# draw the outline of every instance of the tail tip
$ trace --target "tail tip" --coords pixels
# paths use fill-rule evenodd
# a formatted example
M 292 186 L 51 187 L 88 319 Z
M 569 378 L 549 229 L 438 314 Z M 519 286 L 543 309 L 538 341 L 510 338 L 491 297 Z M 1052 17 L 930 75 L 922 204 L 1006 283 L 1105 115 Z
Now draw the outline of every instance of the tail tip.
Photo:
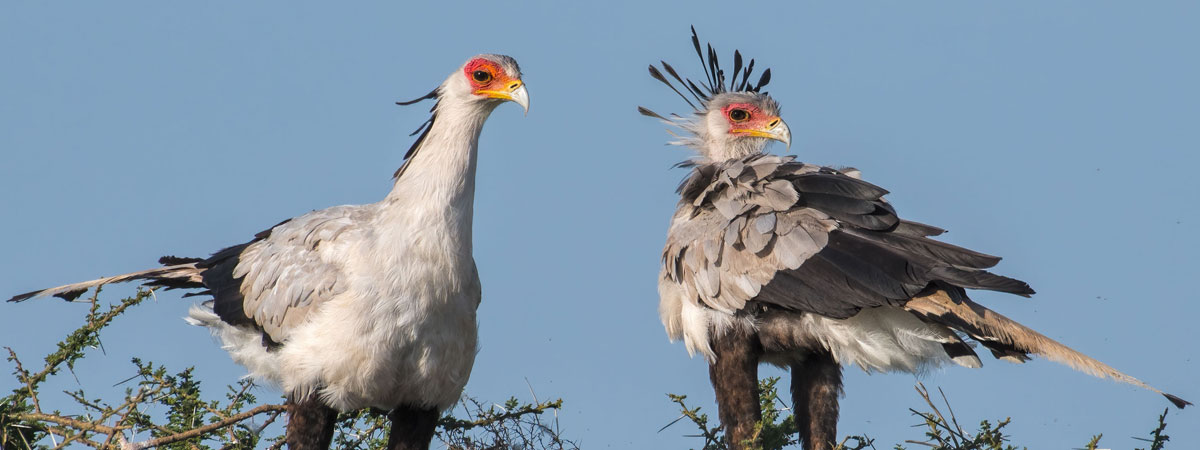
M 22 302 L 29 299 L 34 297 L 39 291 L 34 291 L 14 296 L 6 301 L 12 303 Z
M 1193 404 L 1177 396 L 1171 394 L 1163 393 L 1164 397 L 1165 397 L 1175 406 L 1180 409 L 1184 409 L 1187 405 L 1188 407 Z
M 60 298 L 69 302 L 73 301 L 88 291 L 88 288 L 83 288 L 69 291 L 65 291 L 53 294 L 51 296 Z M 17 295 L 7 300 L 7 302 L 16 303 L 25 301 L 46 294 L 48 290 L 39 290 Z

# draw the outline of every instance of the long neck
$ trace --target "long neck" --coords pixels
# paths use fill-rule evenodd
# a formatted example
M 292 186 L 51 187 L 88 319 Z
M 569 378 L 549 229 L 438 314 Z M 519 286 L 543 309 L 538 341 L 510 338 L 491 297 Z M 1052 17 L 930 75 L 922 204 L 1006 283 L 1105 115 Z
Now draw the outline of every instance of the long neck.
M 440 99 L 436 112 L 436 117 L 429 131 L 396 180 L 393 188 L 384 201 L 386 210 L 431 227 L 447 226 L 469 247 L 471 234 L 478 142 L 483 125 L 495 105 L 484 102 L 474 102 L 451 98 Z

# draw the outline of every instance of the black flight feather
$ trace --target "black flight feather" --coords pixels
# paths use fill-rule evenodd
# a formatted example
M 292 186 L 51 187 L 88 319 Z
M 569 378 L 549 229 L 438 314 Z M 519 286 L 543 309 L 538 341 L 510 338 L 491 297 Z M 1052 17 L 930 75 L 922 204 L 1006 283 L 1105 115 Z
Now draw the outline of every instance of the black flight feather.
M 801 201 L 803 205 L 837 217 L 842 214 L 858 215 L 869 214 L 876 210 L 876 206 L 874 202 L 867 200 L 862 200 L 843 196 L 810 192 L 806 192 L 801 195 Z
M 878 232 L 866 230 L 845 229 L 844 232 L 865 239 L 870 240 L 899 252 L 921 258 L 928 258 L 943 264 L 975 269 L 984 269 L 992 267 L 999 263 L 1000 257 L 985 254 L 931 239 L 910 236 L 893 232 Z
M 888 191 L 870 183 L 847 176 L 822 173 L 801 174 L 792 181 L 797 190 L 802 193 L 816 193 L 837 195 L 862 200 L 877 200 L 888 193 Z
M 836 209 L 824 211 L 832 217 L 838 220 L 864 229 L 882 231 L 891 230 L 899 221 L 898 217 L 893 213 L 882 207 L 876 202 L 874 211 L 866 214 L 852 214 Z
M 942 267 L 936 267 L 931 270 L 931 275 L 954 285 L 966 288 L 989 290 L 1010 293 L 1026 297 L 1029 297 L 1036 292 L 1026 283 L 1022 281 L 980 270 L 965 270 L 947 266 Z
M 863 255 L 841 250 L 834 247 L 826 247 L 815 257 L 823 260 L 838 270 L 841 274 L 835 274 L 835 279 L 840 276 L 854 281 L 879 297 L 896 300 L 907 299 L 923 289 L 923 285 L 915 282 L 907 283 L 899 278 L 915 278 L 916 273 L 909 273 L 903 264 L 898 267 L 885 265 L 873 258 L 869 261 L 865 261 Z
M 865 285 L 874 286 L 878 292 L 886 291 L 904 294 L 900 296 L 889 296 L 889 298 L 906 300 L 920 293 L 932 280 L 929 274 L 930 268 L 917 258 L 910 258 L 906 255 L 857 236 L 839 231 L 829 233 L 828 245 L 818 254 L 824 254 L 828 251 L 828 259 L 832 261 L 850 277 L 857 278 Z M 890 280 L 895 286 L 875 286 L 880 283 L 886 284 Z
M 936 227 L 916 222 L 905 220 L 901 220 L 899 225 L 893 231 L 893 233 L 916 237 L 929 237 L 944 234 L 946 230 Z

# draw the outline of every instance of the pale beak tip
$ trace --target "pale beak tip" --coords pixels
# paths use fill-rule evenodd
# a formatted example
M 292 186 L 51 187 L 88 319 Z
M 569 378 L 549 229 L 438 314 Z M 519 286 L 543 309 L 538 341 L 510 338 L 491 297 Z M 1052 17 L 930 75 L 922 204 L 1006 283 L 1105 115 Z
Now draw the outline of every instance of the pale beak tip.
M 527 89 L 523 83 L 510 94 L 513 101 L 523 108 L 525 116 L 527 117 L 530 103 Z
M 789 151 L 791 146 L 791 136 L 790 129 L 784 121 L 780 120 L 778 125 L 774 128 L 773 132 L 778 140 L 784 143 Z

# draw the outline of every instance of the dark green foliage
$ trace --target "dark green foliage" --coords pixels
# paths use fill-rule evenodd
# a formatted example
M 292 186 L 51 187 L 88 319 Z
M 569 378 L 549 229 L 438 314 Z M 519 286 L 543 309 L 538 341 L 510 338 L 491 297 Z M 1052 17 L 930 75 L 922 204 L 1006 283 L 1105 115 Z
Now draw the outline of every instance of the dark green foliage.
M 81 389 L 64 392 L 66 398 L 54 398 L 55 404 L 72 404 L 73 412 L 43 411 L 41 384 L 65 366 L 69 371 L 91 349 L 101 347 L 100 332 L 125 311 L 151 297 L 152 293 L 144 290 L 104 309 L 98 300 L 99 290 L 87 302 L 90 308 L 83 324 L 59 343 L 56 350 L 45 358 L 45 366 L 37 372 L 28 371 L 10 348 L 7 360 L 14 364 L 15 388 L 10 395 L 0 398 L 0 450 L 46 450 L 82 446 L 97 448 L 154 448 L 174 450 L 228 450 L 283 447 L 281 427 L 267 428 L 285 416 L 284 404 L 258 404 L 250 380 L 239 380 L 235 386 L 227 386 L 222 400 L 206 400 L 191 367 L 178 372 L 134 357 L 134 374 L 116 385 L 127 385 L 122 400 L 115 402 L 90 397 Z M 557 418 L 543 423 L 541 416 L 548 411 L 561 409 L 562 400 L 521 404 L 515 397 L 504 404 L 485 407 L 477 400 L 467 399 L 455 410 L 465 415 L 465 420 L 448 415 L 440 420 L 436 438 L 452 449 L 572 450 L 578 446 L 560 436 Z M 365 410 L 340 415 L 333 448 L 372 450 L 385 447 L 390 424 L 384 412 Z
M 796 443 L 796 426 L 793 414 L 776 406 L 781 402 L 778 396 L 776 385 L 779 381 L 779 377 L 771 377 L 759 381 L 759 396 L 762 419 L 757 423 L 755 428 L 758 444 L 762 448 L 781 448 Z
M 1138 438 L 1134 438 L 1142 441 L 1149 442 L 1150 446 L 1148 450 L 1161 450 L 1165 449 L 1165 443 L 1170 440 L 1169 436 L 1164 433 L 1166 426 L 1165 418 L 1170 409 L 1165 409 L 1163 413 L 1158 418 L 1158 425 L 1152 430 L 1150 439 Z M 1147 450 L 1138 448 L 1137 450 Z
M 1011 423 L 1011 418 L 1000 419 L 994 427 L 988 420 L 981 421 L 977 432 L 973 434 L 961 428 L 944 392 L 938 389 L 948 413 L 943 413 L 931 398 L 928 391 L 922 383 L 918 383 L 916 389 L 931 411 L 925 412 L 910 408 L 910 412 L 924 420 L 926 441 L 905 441 L 938 450 L 1019 450 L 1014 446 L 1004 444 L 1009 440 L 1002 429 Z M 897 449 L 904 448 L 897 445 Z
M 562 438 L 556 413 L 553 420 L 542 421 L 542 416 L 547 410 L 561 410 L 562 399 L 539 403 L 535 397 L 535 404 L 523 404 L 515 398 L 511 398 L 502 405 L 490 405 L 485 409 L 482 403 L 476 399 L 466 398 L 458 409 L 464 413 L 466 420 L 447 415 L 439 421 L 437 438 L 451 449 L 474 450 L 506 449 L 517 450 L 579 450 L 577 444 Z
M 908 440 L 903 443 L 933 450 L 1021 450 L 1026 448 L 1012 445 L 1005 429 L 1011 422 L 1011 417 L 996 421 L 994 425 L 991 421 L 981 420 L 977 430 L 967 431 L 961 427 L 944 393 L 939 391 L 945 411 L 931 398 L 924 384 L 918 383 L 916 389 L 929 411 L 910 409 L 913 415 L 921 418 L 922 423 L 914 426 L 925 429 L 924 440 Z M 790 407 L 778 407 L 784 402 L 779 398 L 776 386 L 779 378 L 771 377 L 760 381 L 759 398 L 762 411 L 762 419 L 756 426 L 757 433 L 755 442 L 748 443 L 750 448 L 757 450 L 781 450 L 785 448 L 797 448 L 797 433 Z M 700 450 L 725 450 L 729 448 L 719 424 L 710 424 L 708 415 L 700 412 L 700 407 L 689 408 L 685 402 L 685 395 L 668 394 L 669 398 L 680 407 L 681 415 L 658 431 L 663 430 L 684 419 L 690 420 L 701 433 L 687 436 L 702 438 L 704 442 Z M 1164 433 L 1166 425 L 1165 420 L 1168 410 L 1158 417 L 1158 425 L 1151 431 L 1149 439 L 1135 438 L 1150 443 L 1150 448 L 1137 450 L 1164 450 L 1169 437 Z M 847 436 L 833 450 L 875 450 L 874 440 L 865 436 Z M 1096 434 L 1083 448 L 1087 450 L 1097 450 L 1101 436 Z M 897 443 L 892 449 L 907 450 L 905 446 Z
M 789 407 L 784 406 L 777 389 L 778 377 L 770 377 L 759 381 L 759 399 L 762 417 L 755 427 L 755 438 L 749 444 L 751 448 L 758 450 L 770 450 L 781 449 L 798 443 L 798 435 L 793 415 Z M 708 415 L 700 412 L 700 407 L 689 408 L 685 401 L 687 397 L 683 395 L 668 394 L 669 398 L 681 408 L 681 415 L 673 421 L 661 428 L 660 432 L 686 418 L 698 427 L 700 434 L 688 435 L 705 439 L 701 450 L 724 450 L 728 448 L 723 431 L 719 424 L 710 426 Z M 861 450 L 872 447 L 874 441 L 864 436 L 850 436 L 843 440 L 836 450 Z M 855 445 L 846 445 L 852 441 Z
M 680 421 L 685 418 L 689 420 L 699 428 L 700 435 L 686 435 L 693 437 L 700 437 L 704 439 L 702 450 L 721 450 L 727 448 L 725 444 L 723 433 L 719 425 L 710 428 L 708 421 L 708 415 L 700 412 L 701 407 L 689 408 L 685 402 L 687 395 L 667 394 L 671 401 L 679 405 L 682 415 L 660 429 L 660 432 Z

